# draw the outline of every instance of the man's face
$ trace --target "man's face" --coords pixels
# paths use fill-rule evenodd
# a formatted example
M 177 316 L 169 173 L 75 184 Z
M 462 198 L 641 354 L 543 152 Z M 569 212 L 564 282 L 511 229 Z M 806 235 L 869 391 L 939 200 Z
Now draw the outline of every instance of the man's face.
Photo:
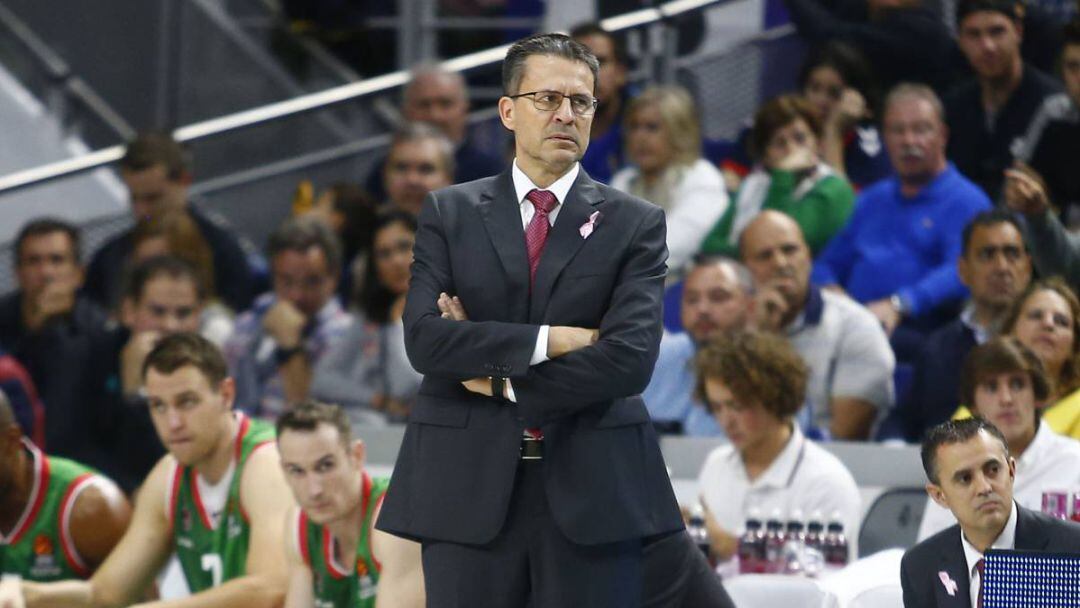
M 73 243 L 66 233 L 58 231 L 29 237 L 25 239 L 18 253 L 16 272 L 20 289 L 26 294 L 32 296 L 39 294 L 48 285 L 54 283 L 64 283 L 73 291 L 82 284 L 82 269 L 77 261 Z
M 722 428 L 730 441 L 742 454 L 767 442 L 781 430 L 784 422 L 779 420 L 758 403 L 751 403 L 741 399 L 732 392 L 722 380 L 708 377 L 705 381 L 706 397 L 714 417 Z
M 196 286 L 191 279 L 184 277 L 173 277 L 166 275 L 160 275 L 146 282 L 140 299 L 136 302 L 125 301 L 123 314 L 124 322 L 132 332 L 155 332 L 167 335 L 180 332 L 198 332 L 201 321 L 202 304 L 199 300 Z
M 304 251 L 287 250 L 277 254 L 271 261 L 274 292 L 277 297 L 291 303 L 310 319 L 317 314 L 334 294 L 337 286 L 337 280 L 322 249 L 315 245 Z
M 589 136 L 593 115 L 579 116 L 572 111 L 568 96 L 556 111 L 537 110 L 531 97 L 520 97 L 512 100 L 504 96 L 499 103 L 502 124 L 515 133 L 515 149 L 519 161 L 544 167 L 553 174 L 561 175 L 584 154 L 589 142 Z M 525 60 L 523 75 L 518 92 L 553 91 L 567 96 L 574 95 L 593 97 L 593 75 L 586 64 L 559 57 L 544 55 L 532 55 Z
M 285 430 L 277 439 L 283 469 L 296 501 L 312 521 L 321 525 L 347 517 L 360 503 L 362 490 L 363 444 L 359 442 L 347 447 L 343 442 L 337 429 L 333 425 L 321 423 L 312 431 Z
M 998 80 L 1010 75 L 1012 69 L 1020 59 L 1020 47 L 1022 39 L 1022 31 L 1019 25 L 1000 11 L 976 11 L 965 16 L 958 27 L 958 44 L 979 78 L 985 80 Z
M 453 178 L 448 171 L 437 141 L 430 138 L 399 142 L 392 147 L 384 169 L 384 186 L 391 204 L 418 217 L 425 196 L 431 191 L 446 187 L 453 183 Z
M 128 189 L 133 213 L 138 220 L 158 216 L 169 210 L 176 210 L 184 208 L 187 198 L 187 180 L 182 178 L 170 179 L 164 165 L 156 165 L 141 171 L 122 170 L 121 176 Z
M 403 114 L 408 121 L 423 122 L 430 124 L 443 131 L 452 142 L 459 143 L 464 139 L 466 128 L 468 105 L 465 91 L 460 81 L 451 75 L 434 73 L 424 73 L 417 76 L 408 86 L 405 96 Z
M 928 483 L 926 489 L 933 500 L 951 511 L 965 531 L 974 530 L 989 532 L 999 531 L 1003 528 L 1011 513 L 1015 472 L 1015 462 L 1007 455 L 1005 447 L 998 439 L 983 430 L 966 442 L 940 445 L 936 453 L 936 467 L 939 484 Z
M 945 151 L 947 137 L 946 128 L 929 100 L 913 96 L 905 96 L 896 100 L 888 107 L 884 116 L 885 144 L 898 177 L 905 182 L 927 182 L 946 168 Z
M 974 228 L 968 248 L 958 262 L 958 269 L 961 280 L 970 290 L 974 301 L 978 304 L 995 309 L 1005 309 L 1027 286 L 1031 277 L 1031 264 L 1020 233 L 1011 223 L 1004 222 Z
M 1009 372 L 984 376 L 976 385 L 974 395 L 973 411 L 997 427 L 1011 444 L 1034 436 L 1037 407 L 1034 389 L 1030 373 L 1018 370 Z
M 21 440 L 22 434 L 19 425 L 14 422 L 0 428 L 0 496 L 8 496 L 13 493 L 17 484 L 18 478 L 21 473 L 18 466 L 20 460 L 17 456 L 18 452 L 23 449 Z
M 721 333 L 745 326 L 749 315 L 751 298 L 740 286 L 734 269 L 728 264 L 714 264 L 696 266 L 685 279 L 682 295 L 681 316 L 683 325 L 696 344 L 702 344 Z
M 163 373 L 151 368 L 147 372 L 144 383 L 152 422 L 164 447 L 184 466 L 197 466 L 209 458 L 227 430 L 235 391 L 233 381 L 227 378 L 216 387 L 210 385 L 205 375 L 192 364 L 180 368 L 171 373 Z
M 762 288 L 771 287 L 780 293 L 791 310 L 801 310 L 806 301 L 811 265 L 810 252 L 797 225 L 786 216 L 775 212 L 761 215 L 746 228 L 740 238 L 740 251 L 743 262 L 751 272 L 757 285 Z
M 602 107 L 620 98 L 621 91 L 627 82 L 627 67 L 618 61 L 615 55 L 615 48 L 612 39 L 608 36 L 600 34 L 591 34 L 575 39 L 586 47 L 597 57 L 600 67 L 597 80 L 596 95 Z
M 1061 61 L 1062 69 L 1062 75 L 1066 90 L 1073 103 L 1080 106 L 1080 44 L 1068 44 L 1063 48 Z

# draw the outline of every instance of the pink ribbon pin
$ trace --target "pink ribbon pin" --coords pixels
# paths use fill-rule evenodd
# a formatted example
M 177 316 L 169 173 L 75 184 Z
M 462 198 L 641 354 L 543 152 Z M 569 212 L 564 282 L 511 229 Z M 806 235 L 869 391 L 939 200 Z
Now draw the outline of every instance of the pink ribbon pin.
M 939 578 L 947 592 L 951 596 L 955 596 L 959 585 L 953 580 L 951 579 L 946 571 L 938 571 Z
M 591 235 L 597 224 L 601 216 L 600 211 L 594 211 L 589 217 L 588 221 L 579 228 L 579 233 L 584 240 Z

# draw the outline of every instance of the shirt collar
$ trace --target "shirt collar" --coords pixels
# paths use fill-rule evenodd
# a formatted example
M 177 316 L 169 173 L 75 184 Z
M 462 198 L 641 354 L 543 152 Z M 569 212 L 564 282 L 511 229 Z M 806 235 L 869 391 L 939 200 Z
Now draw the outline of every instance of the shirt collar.
M 512 177 L 518 204 L 522 203 L 528 193 L 534 189 L 546 190 L 554 194 L 560 204 L 564 203 L 569 192 L 579 174 L 580 164 L 576 161 L 569 170 L 547 188 L 539 188 L 519 167 L 515 158 L 512 164 Z
M 797 332 L 807 326 L 815 326 L 819 325 L 823 316 L 825 304 L 824 297 L 821 291 L 817 286 L 809 285 L 808 288 L 806 301 L 801 311 L 792 322 L 788 325 L 787 330 L 789 334 Z
M 1018 517 L 1018 507 L 1015 502 L 1011 502 L 1011 514 L 998 538 L 991 544 L 990 548 L 1011 550 L 1015 548 L 1015 540 Z M 984 557 L 983 553 L 979 552 L 974 546 L 969 543 L 961 528 L 960 534 L 969 576 L 970 577 L 974 570 L 979 559 Z
M 976 322 L 974 318 L 974 304 L 969 302 L 960 313 L 959 318 L 963 325 L 972 331 L 974 335 L 976 343 L 981 345 L 987 341 L 990 336 L 990 332 L 987 328 L 983 327 Z
M 797 424 L 790 423 L 792 430 L 791 436 L 784 448 L 760 477 L 750 484 L 758 489 L 763 487 L 784 488 L 790 486 L 792 478 L 802 459 L 805 439 Z M 742 469 L 745 471 L 745 464 Z
M 1017 472 L 1019 473 L 1021 467 L 1028 468 L 1034 462 L 1042 459 L 1042 452 L 1051 448 L 1052 438 L 1054 433 L 1047 424 L 1042 423 L 1037 417 L 1035 421 L 1036 427 L 1036 432 L 1031 442 L 1024 451 L 1017 459 Z

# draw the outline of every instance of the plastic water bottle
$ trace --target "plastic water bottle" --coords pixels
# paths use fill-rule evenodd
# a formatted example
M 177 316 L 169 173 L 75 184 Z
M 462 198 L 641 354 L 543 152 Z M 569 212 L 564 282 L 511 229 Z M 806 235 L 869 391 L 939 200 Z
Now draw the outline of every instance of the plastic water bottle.
M 823 551 L 824 533 L 825 526 L 819 518 L 809 520 L 807 525 L 807 529 L 804 540 L 804 543 L 807 548 L 816 550 L 820 552 Z
M 767 521 L 764 541 L 765 549 L 765 566 L 764 571 L 768 573 L 782 572 L 784 567 L 783 560 L 783 546 L 785 541 L 784 526 L 780 510 L 776 509 Z
M 786 526 L 785 537 L 787 542 L 796 542 L 800 545 L 804 545 L 806 538 L 806 534 L 804 530 L 804 525 L 802 513 L 799 509 L 793 509 L 789 517 Z
M 848 542 L 844 533 L 844 529 L 838 513 L 835 512 L 828 525 L 823 544 L 823 551 L 827 567 L 837 569 L 845 567 L 848 562 Z
M 693 542 L 703 553 L 711 564 L 711 546 L 705 522 L 704 509 L 701 504 L 696 504 L 691 511 L 687 527 L 687 531 Z
M 739 540 L 738 550 L 739 570 L 740 574 L 760 573 L 765 571 L 765 534 L 762 528 L 762 522 L 752 510 L 749 518 L 746 522 L 746 528 Z
M 1080 522 L 1080 491 L 1075 491 L 1072 496 L 1072 514 L 1071 519 L 1075 522 Z

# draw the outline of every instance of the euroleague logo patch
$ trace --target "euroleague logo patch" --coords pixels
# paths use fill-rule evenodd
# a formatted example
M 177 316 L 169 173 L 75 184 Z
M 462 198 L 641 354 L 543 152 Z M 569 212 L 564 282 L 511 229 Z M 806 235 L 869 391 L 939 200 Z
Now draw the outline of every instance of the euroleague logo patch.
M 34 539 L 31 546 L 34 556 L 33 562 L 30 568 L 30 577 L 40 579 L 45 579 L 58 577 L 63 573 L 54 552 L 56 547 L 52 538 L 45 534 L 39 534 Z

